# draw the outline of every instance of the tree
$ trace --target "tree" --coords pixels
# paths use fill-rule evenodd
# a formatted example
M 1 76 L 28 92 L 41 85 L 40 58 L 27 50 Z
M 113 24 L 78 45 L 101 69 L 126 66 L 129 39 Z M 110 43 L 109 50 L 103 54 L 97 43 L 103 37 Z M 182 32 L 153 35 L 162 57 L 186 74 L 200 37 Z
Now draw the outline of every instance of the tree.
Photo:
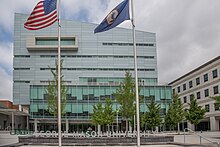
M 104 116 L 104 124 L 108 125 L 108 132 L 109 130 L 109 124 L 112 124 L 115 119 L 115 113 L 117 113 L 113 111 L 112 102 L 112 100 L 108 98 L 105 99 L 104 113 L 103 118 Z
M 126 123 L 126 132 L 128 132 L 128 120 L 132 117 L 134 116 L 135 112 L 135 108 L 136 108 L 134 104 L 135 100 L 135 83 L 130 72 L 128 71 L 127 70 L 125 74 L 125 78 L 124 80 L 120 86 L 116 91 L 116 94 L 115 92 L 117 102 L 120 104 L 119 111 L 119 112 L 124 119 L 125 119 Z
M 46 93 L 48 97 L 48 110 L 51 115 L 56 116 L 58 115 L 58 63 L 56 60 L 56 68 L 54 72 L 50 67 L 50 70 L 53 76 L 53 80 L 51 81 L 49 81 L 49 85 L 47 86 Z M 66 98 L 67 91 L 68 91 L 65 85 L 64 86 L 63 77 L 62 70 L 60 72 L 60 89 L 61 107 L 61 115 L 63 116 L 65 114 Z M 63 61 L 62 59 L 60 63 L 60 68 L 62 69 L 62 65 Z
M 108 125 L 112 123 L 114 121 L 115 117 L 115 112 L 114 112 L 112 107 L 112 103 L 111 99 L 107 98 L 105 100 L 105 104 L 104 107 L 100 101 L 99 101 L 96 106 L 95 104 L 93 107 L 92 122 L 97 125 Z M 108 129 L 109 131 L 109 126 Z
M 95 105 L 93 105 L 92 121 L 95 125 L 103 125 L 104 123 L 103 115 L 104 113 L 104 109 L 101 102 L 100 101 Z
M 174 107 L 171 105 L 169 108 L 167 113 L 165 117 L 165 122 L 170 128 L 174 129 L 175 125 L 176 127 L 175 115 L 176 117 L 175 113 L 176 114 Z
M 214 102 L 216 108 L 219 110 L 220 110 L 220 94 L 219 96 L 209 97 L 215 100 L 215 104 Z
M 202 119 L 203 119 L 206 112 L 206 109 L 204 108 L 201 107 L 203 106 L 198 106 L 197 100 L 195 99 L 194 94 L 191 100 L 191 103 L 188 103 L 189 107 L 189 109 L 186 109 L 186 119 L 192 124 L 197 125 L 201 120 Z
M 174 92 L 173 96 L 173 100 L 171 106 L 170 106 L 167 114 L 165 118 L 165 120 L 166 124 L 168 124 L 171 128 L 175 128 L 173 127 L 178 126 L 178 134 L 180 130 L 179 128 L 179 124 L 184 118 L 184 112 L 183 105 L 177 93 L 176 95 Z
M 148 108 L 148 112 L 144 112 L 146 113 L 141 117 L 143 117 L 142 120 L 144 124 L 146 123 L 152 130 L 153 132 L 153 129 L 157 126 L 158 126 L 162 123 L 162 119 L 160 115 L 160 105 L 155 103 L 155 101 L 153 100 L 151 100 L 150 104 L 146 104 L 147 108 Z

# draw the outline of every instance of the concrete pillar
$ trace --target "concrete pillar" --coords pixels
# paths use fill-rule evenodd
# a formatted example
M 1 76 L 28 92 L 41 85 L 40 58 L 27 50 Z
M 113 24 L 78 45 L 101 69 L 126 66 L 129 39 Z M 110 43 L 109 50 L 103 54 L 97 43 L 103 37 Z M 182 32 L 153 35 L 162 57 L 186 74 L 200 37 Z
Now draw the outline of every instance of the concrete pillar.
M 12 112 L 12 119 L 11 117 L 12 121 L 12 129 L 13 131 L 15 127 L 14 124 L 15 120 L 14 122 L 14 112 Z
M 159 127 L 157 125 L 155 131 L 157 134 L 159 131 Z
M 98 135 L 101 134 L 101 127 L 102 126 L 98 125 Z
M 35 132 L 39 131 L 37 129 L 37 119 L 34 119 L 34 132 Z
M 66 129 L 67 133 L 69 130 L 69 126 L 68 119 L 66 119 Z
M 216 117 L 210 117 L 210 130 L 213 131 L 219 131 L 218 122 L 219 121 L 214 118 Z

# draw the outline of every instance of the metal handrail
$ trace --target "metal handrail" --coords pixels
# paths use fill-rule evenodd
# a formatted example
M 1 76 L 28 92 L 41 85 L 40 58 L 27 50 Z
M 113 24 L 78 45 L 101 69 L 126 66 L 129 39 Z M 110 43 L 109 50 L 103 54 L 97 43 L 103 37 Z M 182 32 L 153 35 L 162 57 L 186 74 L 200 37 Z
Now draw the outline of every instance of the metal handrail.
M 214 144 L 217 144 L 218 147 L 220 147 L 220 143 L 218 142 L 216 142 L 212 141 L 205 137 L 200 134 L 197 133 L 189 128 L 185 128 L 184 131 L 184 145 L 185 143 L 185 134 L 186 130 L 193 132 L 194 134 L 200 137 L 200 144 L 201 146 L 202 138 L 207 141 Z

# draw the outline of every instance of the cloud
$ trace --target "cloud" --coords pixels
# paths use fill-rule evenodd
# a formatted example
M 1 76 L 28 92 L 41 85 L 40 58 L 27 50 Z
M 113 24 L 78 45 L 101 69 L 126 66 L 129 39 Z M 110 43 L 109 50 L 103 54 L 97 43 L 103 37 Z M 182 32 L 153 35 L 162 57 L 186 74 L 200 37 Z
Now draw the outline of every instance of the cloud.
M 220 0 L 165 0 L 167 1 L 155 0 L 151 1 L 147 0 L 139 0 L 134 2 L 136 29 L 139 30 L 156 33 L 157 44 L 159 79 L 159 83 L 168 83 L 172 81 L 214 58 L 219 55 L 220 37 L 220 21 L 219 17 L 220 9 L 219 10 Z M 23 13 L 30 14 L 30 13 L 39 0 L 0 0 L 0 13 L 5 15 L 0 15 L 0 54 L 5 56 L 0 57 L 0 74 L 2 83 L 7 83 L 0 85 L 0 97 L 11 97 L 12 90 L 9 92 L 3 88 L 9 89 L 12 82 L 11 72 L 12 74 L 12 57 L 14 13 Z M 82 21 L 95 23 L 99 24 L 111 10 L 122 1 L 114 0 L 61 0 L 61 19 L 77 20 Z M 126 21 L 119 26 L 122 27 L 131 28 L 131 22 Z M 7 85 L 8 81 L 10 84 Z
M 12 100 L 12 91 L 13 93 L 12 86 L 12 65 L 13 55 L 12 50 L 13 46 L 12 43 L 6 43 L 0 42 L 0 55 L 2 55 L 0 59 L 0 75 L 1 79 L 0 86 L 0 99 Z
M 164 1 L 158 0 L 154 0 L 153 2 L 141 0 L 134 4 L 141 12 L 135 15 L 136 17 L 136 28 L 142 30 L 146 31 L 155 32 L 157 36 L 158 65 L 159 71 L 159 83 L 167 83 L 178 78 L 179 77 L 205 63 L 219 55 L 219 48 L 220 44 L 219 40 L 220 36 L 220 26 L 219 28 L 220 21 L 219 16 L 220 10 L 218 6 L 220 5 L 220 1 L 218 0 L 206 1 L 208 0 L 193 0 L 195 1 L 187 0 L 182 1 L 180 0 L 168 0 Z
M 11 43 L 7 43 L 1 42 L 0 47 L 0 55 L 2 55 L 0 59 L 0 68 L 2 68 L 7 74 L 12 75 L 12 71 L 13 57 L 13 44 Z
M 1 76 L 0 89 L 1 89 L 0 92 L 0 99 L 8 100 L 12 101 L 12 91 L 13 93 L 12 86 L 12 76 L 8 75 L 8 74 L 4 69 L 0 68 L 0 78 Z

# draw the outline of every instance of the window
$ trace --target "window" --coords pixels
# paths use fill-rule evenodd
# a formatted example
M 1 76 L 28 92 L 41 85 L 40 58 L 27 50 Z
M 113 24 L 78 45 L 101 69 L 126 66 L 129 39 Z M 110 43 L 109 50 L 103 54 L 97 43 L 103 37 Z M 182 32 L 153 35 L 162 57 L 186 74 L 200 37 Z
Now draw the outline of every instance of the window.
M 183 91 L 186 90 L 186 84 L 183 84 Z
M 194 96 L 192 93 L 190 96 L 190 102 L 193 100 Z
M 105 42 L 101 44 L 103 45 L 107 46 L 105 45 L 110 46 L 133 46 L 133 43 L 108 43 Z M 142 43 L 136 43 L 136 46 L 155 46 L 155 44 L 149 43 L 150 44 Z
M 192 81 L 189 81 L 189 88 L 192 88 L 193 86 L 193 85 Z
M 197 92 L 196 95 L 197 95 L 197 99 L 200 99 L 201 97 L 201 96 L 200 92 Z
M 208 74 L 206 74 L 202 77 L 204 77 L 204 82 L 207 82 L 208 80 Z
M 213 79 L 217 77 L 218 77 L 218 73 L 216 68 L 215 70 L 212 71 Z
M 199 85 L 200 83 L 200 77 L 196 78 L 196 85 Z
M 209 95 L 209 89 L 206 89 L 204 90 L 205 96 L 206 97 L 210 96 Z
M 187 97 L 185 97 L 187 96 L 183 97 L 183 102 L 186 103 L 187 103 Z
M 173 89 L 173 95 L 175 93 L 175 89 Z
M 36 38 L 36 45 L 58 45 L 58 39 L 56 38 Z M 75 38 L 61 38 L 61 45 L 75 45 Z
M 214 105 L 215 109 L 215 111 L 218 111 L 219 110 L 219 106 L 216 102 Z
M 177 87 L 178 93 L 180 92 L 180 86 Z
M 209 104 L 205 105 L 205 108 L 207 112 L 210 112 Z
M 30 68 L 14 68 L 14 70 L 30 70 Z
M 214 94 L 218 94 L 219 93 L 218 88 L 218 86 L 214 86 L 213 88 Z

